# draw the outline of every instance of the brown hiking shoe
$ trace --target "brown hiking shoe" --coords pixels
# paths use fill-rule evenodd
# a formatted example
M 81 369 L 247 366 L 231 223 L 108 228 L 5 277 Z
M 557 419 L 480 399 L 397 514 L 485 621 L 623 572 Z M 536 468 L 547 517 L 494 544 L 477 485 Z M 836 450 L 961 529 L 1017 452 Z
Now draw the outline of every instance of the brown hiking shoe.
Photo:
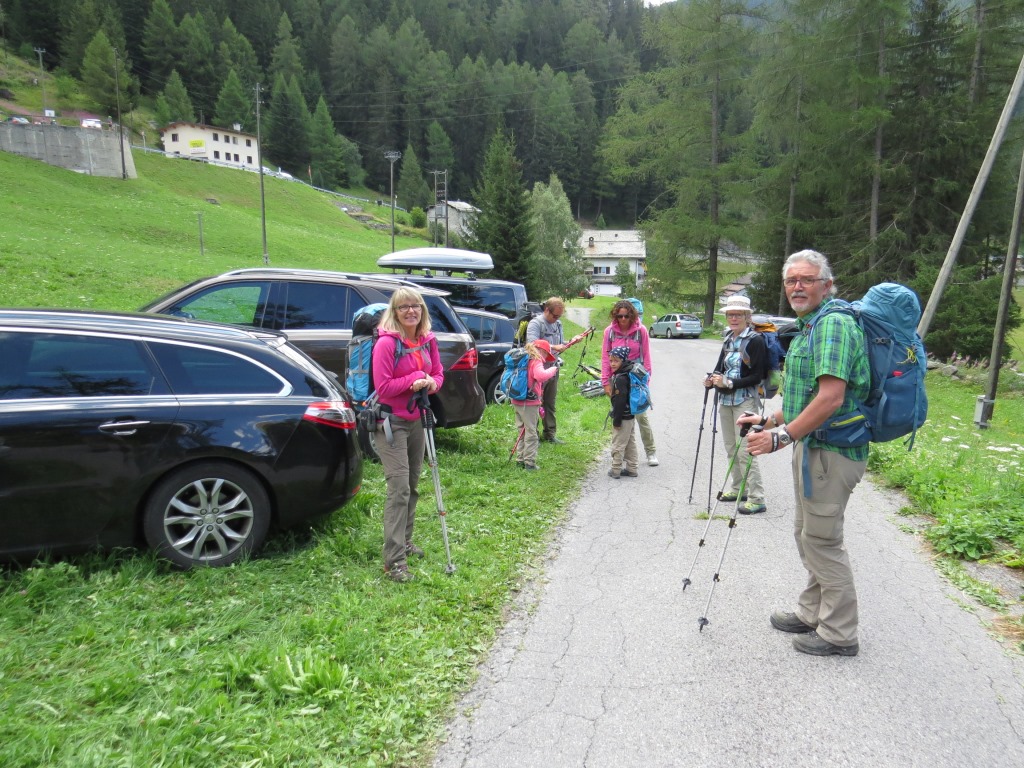
M 778 610 L 773 612 L 770 617 L 770 622 L 773 627 L 783 632 L 796 633 L 809 633 L 815 631 L 816 626 L 808 625 L 798 618 L 794 612 L 791 612 Z
M 398 583 L 406 583 L 414 580 L 414 575 L 409 571 L 408 566 L 404 563 L 392 565 L 391 568 L 385 568 L 385 575 L 391 580 Z
M 425 552 L 411 541 L 407 541 L 405 547 L 406 556 L 415 556 L 419 558 L 425 557 Z
M 859 651 L 859 643 L 845 646 L 836 645 L 822 638 L 815 632 L 793 637 L 793 645 L 795 649 L 803 653 L 818 656 L 826 656 L 835 655 L 851 657 L 857 655 Z

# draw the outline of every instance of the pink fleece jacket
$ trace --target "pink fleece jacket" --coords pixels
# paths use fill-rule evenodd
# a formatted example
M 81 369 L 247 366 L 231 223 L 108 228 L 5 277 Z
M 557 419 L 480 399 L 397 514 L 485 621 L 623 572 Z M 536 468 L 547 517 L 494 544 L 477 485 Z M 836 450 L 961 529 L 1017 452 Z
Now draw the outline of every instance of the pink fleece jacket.
M 638 322 L 631 326 L 627 331 L 623 332 L 619 329 L 618 323 L 613 323 L 605 328 L 602 347 L 601 370 L 602 374 L 601 381 L 603 386 L 607 387 L 610 381 L 611 373 L 609 362 L 609 354 L 612 349 L 619 346 L 625 346 L 630 349 L 629 360 L 634 361 L 639 360 L 650 376 L 653 377 L 652 362 L 651 358 L 648 332 L 645 326 Z
M 408 405 L 413 392 L 411 388 L 413 383 L 428 374 L 436 381 L 439 390 L 443 382 L 444 372 L 440 361 L 437 341 L 432 333 L 428 333 L 414 343 L 407 340 L 399 333 L 381 330 L 377 341 L 373 348 L 373 369 L 374 385 L 381 403 L 390 407 L 394 415 L 405 420 L 414 421 L 419 419 L 418 408 L 410 412 Z M 427 344 L 422 350 L 404 355 L 395 366 L 395 351 L 397 343 L 412 347 Z
M 512 400 L 513 405 L 539 406 L 541 404 L 542 388 L 544 383 L 552 378 L 557 374 L 559 369 L 555 366 L 546 369 L 543 362 L 533 357 L 528 364 L 527 374 L 528 387 L 537 395 L 536 399 L 527 401 L 517 400 Z

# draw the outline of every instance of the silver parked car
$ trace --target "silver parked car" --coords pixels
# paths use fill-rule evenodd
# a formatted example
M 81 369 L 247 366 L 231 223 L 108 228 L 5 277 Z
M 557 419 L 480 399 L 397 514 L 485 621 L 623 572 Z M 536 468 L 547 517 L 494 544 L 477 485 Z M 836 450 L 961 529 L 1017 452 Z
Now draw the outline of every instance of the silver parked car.
M 650 335 L 654 337 L 675 338 L 697 338 L 701 335 L 703 328 L 701 320 L 695 315 L 684 313 L 669 313 L 657 319 L 650 328 Z

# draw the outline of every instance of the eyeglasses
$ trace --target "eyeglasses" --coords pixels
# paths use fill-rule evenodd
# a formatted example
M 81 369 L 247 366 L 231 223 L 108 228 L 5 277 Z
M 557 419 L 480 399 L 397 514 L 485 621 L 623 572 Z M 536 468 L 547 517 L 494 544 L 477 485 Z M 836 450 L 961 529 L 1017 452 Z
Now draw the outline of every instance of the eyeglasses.
M 405 305 L 399 305 L 396 309 L 400 312 L 405 313 L 414 312 L 421 312 L 421 306 L 417 304 L 403 304 Z
M 725 315 L 727 319 L 743 319 L 745 316 L 745 314 L 741 312 L 726 312 Z
M 809 287 L 818 282 L 824 282 L 828 279 L 817 277 L 799 277 L 795 278 L 791 277 L 783 280 L 784 285 L 787 287 L 794 287 L 798 285 L 802 287 Z
M 620 313 L 613 316 L 617 319 L 630 319 L 631 315 L 624 313 Z

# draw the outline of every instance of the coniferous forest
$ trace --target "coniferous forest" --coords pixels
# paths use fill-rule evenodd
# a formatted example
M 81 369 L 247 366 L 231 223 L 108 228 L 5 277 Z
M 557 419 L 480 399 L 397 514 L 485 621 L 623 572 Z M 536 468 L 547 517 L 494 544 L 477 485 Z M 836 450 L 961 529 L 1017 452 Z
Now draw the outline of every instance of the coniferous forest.
M 893 278 L 913 285 L 926 301 L 954 232 L 1024 53 L 1024 0 L 683 0 L 649 8 L 640 0 L 1 0 L 0 19 L 7 44 L 34 59 L 33 47 L 45 48 L 45 67 L 79 77 L 99 108 L 110 104 L 113 61 L 122 65 L 122 105 L 146 103 L 161 121 L 190 120 L 255 129 L 258 88 L 265 155 L 303 178 L 309 168 L 325 186 L 361 185 L 385 189 L 390 168 L 384 152 L 399 150 L 406 175 L 398 190 L 407 208 L 432 202 L 433 170 L 448 170 L 448 198 L 469 200 L 495 186 L 484 179 L 493 144 L 514 154 L 513 182 L 536 194 L 562 190 L 576 220 L 644 228 L 649 248 L 647 294 L 703 308 L 708 320 L 716 302 L 718 259 L 756 253 L 755 305 L 782 312 L 779 269 L 786 254 L 810 246 L 830 256 L 842 294 L 859 297 L 868 285 Z M 1010 228 L 1021 152 L 1021 118 L 1014 119 L 929 335 L 928 347 L 938 354 L 987 352 Z

